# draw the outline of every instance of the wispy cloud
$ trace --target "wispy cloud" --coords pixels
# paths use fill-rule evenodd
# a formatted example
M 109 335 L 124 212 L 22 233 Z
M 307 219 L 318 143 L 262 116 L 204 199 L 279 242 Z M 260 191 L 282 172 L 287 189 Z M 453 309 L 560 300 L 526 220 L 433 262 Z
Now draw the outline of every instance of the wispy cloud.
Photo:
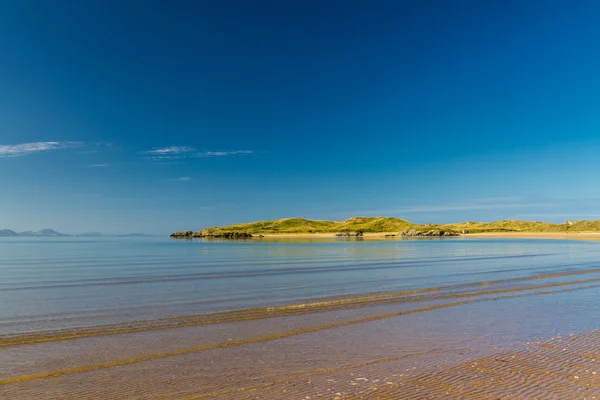
M 162 160 L 168 160 L 186 158 L 192 152 L 194 152 L 194 149 L 187 146 L 170 146 L 172 147 L 167 147 L 155 149 L 143 152 L 142 154 L 146 155 L 146 158 L 159 161 Z
M 81 142 L 34 142 L 30 143 L 26 143 L 9 145 L 0 145 L 0 158 L 9 158 L 20 157 L 35 153 L 47 152 L 48 151 L 64 149 L 84 146 L 85 144 Z
M 179 154 L 184 153 L 188 153 L 193 151 L 195 150 L 191 148 L 186 146 L 170 146 L 172 147 L 168 147 L 156 149 L 145 152 L 146 154 L 163 155 Z
M 169 147 L 160 148 L 142 152 L 141 154 L 145 155 L 147 159 L 158 161 L 173 160 L 191 158 L 211 158 L 233 156 L 238 156 L 254 154 L 254 151 L 250 150 L 235 150 L 213 151 L 204 151 L 200 152 L 189 146 L 173 146 Z
M 112 164 L 104 163 L 106 164 L 96 164 L 88 165 L 88 167 L 99 168 L 108 167 L 114 165 Z
M 173 180 L 176 180 L 174 181 L 186 182 L 191 180 L 193 178 L 189 177 L 180 177 Z
M 210 151 L 199 153 L 196 155 L 199 157 L 223 157 L 228 156 L 243 155 L 247 155 L 255 153 L 251 150 L 233 150 L 231 151 Z

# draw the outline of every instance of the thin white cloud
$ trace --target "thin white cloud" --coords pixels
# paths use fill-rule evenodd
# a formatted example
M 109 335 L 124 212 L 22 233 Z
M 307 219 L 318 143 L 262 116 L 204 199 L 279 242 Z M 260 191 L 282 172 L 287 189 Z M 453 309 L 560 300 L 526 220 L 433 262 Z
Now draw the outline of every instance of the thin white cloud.
M 104 167 L 108 167 L 114 164 L 91 164 L 93 165 L 88 165 L 88 167 L 100 168 Z
M 255 153 L 251 150 L 233 150 L 231 151 L 210 151 L 199 153 L 196 155 L 199 157 L 223 157 L 228 156 L 243 155 L 247 155 Z
M 191 152 L 195 149 L 193 149 L 187 146 L 170 146 L 172 147 L 168 147 L 156 149 L 144 152 L 146 153 L 144 154 L 155 155 L 169 155 L 187 153 Z
M 189 177 L 181 177 L 174 179 L 177 181 L 184 182 L 189 181 L 193 178 Z
M 171 146 L 169 147 L 159 148 L 143 152 L 142 154 L 146 155 L 148 159 L 157 161 L 178 159 L 185 158 L 195 149 L 187 146 Z
M 25 156 L 30 154 L 70 148 L 84 146 L 84 143 L 80 142 L 34 142 L 30 143 L 26 143 L 9 145 L 0 145 L 0 158 L 12 158 Z
M 211 158 L 233 156 L 238 156 L 254 154 L 254 151 L 250 150 L 238 150 L 216 151 L 212 151 L 196 152 L 195 149 L 188 146 L 171 146 L 169 147 L 165 147 L 142 152 L 141 154 L 145 155 L 147 159 L 158 161 L 173 160 L 191 158 Z

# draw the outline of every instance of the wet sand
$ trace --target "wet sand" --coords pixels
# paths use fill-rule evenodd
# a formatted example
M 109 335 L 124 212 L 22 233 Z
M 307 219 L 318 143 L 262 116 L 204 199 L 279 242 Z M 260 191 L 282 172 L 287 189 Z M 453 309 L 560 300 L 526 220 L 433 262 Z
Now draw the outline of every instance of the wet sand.
M 400 379 L 390 379 L 383 384 L 374 384 L 361 394 L 344 396 L 344 398 L 401 399 L 595 399 L 600 397 L 600 331 L 596 330 L 585 334 L 562 336 L 544 341 L 527 342 L 523 349 L 502 352 L 449 367 Z
M 205 399 L 496 399 L 590 399 L 600 395 L 600 335 L 595 329 L 595 300 L 600 292 L 600 268 L 584 268 L 518 278 L 428 288 L 391 293 L 329 298 L 297 304 L 121 323 L 0 335 L 0 399 Z

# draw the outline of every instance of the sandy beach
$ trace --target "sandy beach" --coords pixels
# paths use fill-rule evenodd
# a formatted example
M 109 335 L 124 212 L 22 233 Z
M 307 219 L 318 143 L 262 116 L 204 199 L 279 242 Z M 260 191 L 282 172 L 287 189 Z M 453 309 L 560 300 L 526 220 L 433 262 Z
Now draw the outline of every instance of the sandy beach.
M 492 238 L 518 238 L 525 239 L 529 238 L 534 239 L 564 239 L 589 240 L 600 239 L 600 232 L 574 232 L 570 233 L 558 232 L 497 232 L 493 233 L 485 233 L 465 234 L 461 234 L 461 237 L 468 238 L 476 238 L 480 237 L 483 238 L 487 237 Z

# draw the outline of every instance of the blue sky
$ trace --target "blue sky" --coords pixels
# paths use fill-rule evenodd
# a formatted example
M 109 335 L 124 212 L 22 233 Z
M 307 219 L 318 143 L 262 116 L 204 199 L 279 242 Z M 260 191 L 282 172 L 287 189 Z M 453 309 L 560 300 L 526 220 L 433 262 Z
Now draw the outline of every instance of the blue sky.
M 417 222 L 512 219 L 557 221 L 600 218 L 600 113 L 600 26 L 597 22 L 600 4 L 592 1 L 231 1 L 24 1 L 0 1 L 0 228 L 24 230 L 50 227 L 73 233 L 85 231 L 168 233 L 175 230 L 295 216 L 340 220 L 355 215 L 390 215 Z

